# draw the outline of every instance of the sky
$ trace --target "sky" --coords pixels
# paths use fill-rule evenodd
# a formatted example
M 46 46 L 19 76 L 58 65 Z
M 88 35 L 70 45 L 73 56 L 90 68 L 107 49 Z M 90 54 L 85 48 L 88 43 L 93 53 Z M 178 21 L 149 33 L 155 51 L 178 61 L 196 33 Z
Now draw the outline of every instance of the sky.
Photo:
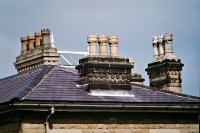
M 87 51 L 87 36 L 90 34 L 95 34 L 118 35 L 119 39 L 119 55 L 123 57 L 134 58 L 135 60 L 135 71 L 141 73 L 145 81 L 145 85 L 149 85 L 148 77 L 145 68 L 147 68 L 148 63 L 151 63 L 153 59 L 152 37 L 167 32 L 173 32 L 173 45 L 175 54 L 184 64 L 182 75 L 182 92 L 189 95 L 200 96 L 200 15 L 200 0 L 55 0 L 1 0 L 0 3 L 0 79 L 17 73 L 13 64 L 15 62 L 15 58 L 20 54 L 21 46 L 20 37 L 28 35 L 45 28 L 49 28 L 54 34 L 55 45 L 58 50 L 75 51 Z

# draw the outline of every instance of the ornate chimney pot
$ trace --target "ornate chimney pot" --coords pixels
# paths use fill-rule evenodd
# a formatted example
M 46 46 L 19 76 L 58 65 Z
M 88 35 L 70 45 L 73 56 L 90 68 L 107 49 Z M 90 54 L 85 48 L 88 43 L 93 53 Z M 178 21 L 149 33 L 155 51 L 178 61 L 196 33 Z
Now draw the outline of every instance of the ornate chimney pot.
M 154 51 L 154 61 L 157 61 L 159 54 L 159 50 L 158 41 L 158 37 L 156 36 L 154 36 L 152 40 Z
M 88 44 L 89 48 L 89 56 L 98 56 L 98 48 L 97 47 L 98 43 L 98 39 L 97 35 L 94 35 L 92 34 L 88 36 L 87 39 Z
M 28 49 L 28 41 L 27 37 L 21 37 L 21 53 L 23 54 L 27 53 Z
M 118 56 L 118 36 L 114 35 L 116 36 L 109 36 L 109 41 L 110 51 L 110 55 L 116 57 Z
M 159 58 L 162 59 L 163 58 L 165 53 L 164 52 L 163 39 L 163 35 L 162 35 L 158 37 L 159 51 Z
M 28 42 L 29 50 L 33 50 L 34 48 L 35 37 L 32 35 L 28 35 L 27 38 L 28 38 Z
M 42 46 L 41 42 L 42 38 L 42 36 L 41 32 L 35 32 L 34 36 L 35 34 L 35 46 L 38 47 Z
M 45 47 L 51 47 L 50 40 L 50 29 L 43 29 L 41 30 L 42 38 L 42 45 Z
M 174 55 L 172 42 L 173 40 L 172 35 L 173 34 L 168 32 L 164 34 L 163 37 L 164 44 L 165 48 L 165 58 L 168 59 L 176 59 L 176 56 Z
M 100 48 L 100 56 L 108 56 L 107 47 L 108 40 L 108 36 L 106 35 L 99 35 L 98 38 L 98 40 Z

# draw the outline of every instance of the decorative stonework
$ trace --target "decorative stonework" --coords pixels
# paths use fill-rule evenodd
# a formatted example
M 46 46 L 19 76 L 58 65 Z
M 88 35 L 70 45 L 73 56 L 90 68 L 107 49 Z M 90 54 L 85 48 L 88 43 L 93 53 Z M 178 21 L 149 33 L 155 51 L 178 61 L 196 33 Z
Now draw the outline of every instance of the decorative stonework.
M 134 68 L 135 61 L 133 60 L 135 59 L 129 59 L 130 64 L 134 67 L 133 68 L 131 70 L 131 75 L 130 80 L 132 84 L 136 84 L 143 85 L 143 83 L 145 80 L 145 79 L 141 77 L 143 76 L 139 73 L 135 72 Z
M 80 59 L 79 62 L 80 63 L 76 68 L 78 71 L 82 84 L 88 84 L 88 89 L 96 89 L 94 88 L 103 89 L 130 89 L 130 81 L 131 69 L 133 66 L 129 63 L 129 59 L 123 58 L 100 57 L 99 57 L 85 57 L 87 58 Z
M 58 63 L 59 54 L 57 53 L 57 49 L 56 49 L 51 46 L 50 39 L 50 30 L 48 29 L 42 29 L 41 32 L 35 32 L 35 34 L 33 35 L 29 35 L 26 37 L 21 37 L 21 46 L 22 48 L 21 53 L 17 58 L 16 56 L 16 61 L 14 64 L 18 72 L 22 72 L 30 70 L 44 65 L 57 65 Z
M 181 86 L 182 79 L 181 81 L 181 75 L 182 67 L 184 66 L 181 62 L 181 60 L 177 58 L 174 54 L 172 44 L 172 39 L 173 41 L 172 34 L 170 33 L 165 33 L 159 37 L 155 36 L 153 37 L 154 57 L 153 63 L 148 64 L 148 68 L 146 69 L 148 76 L 149 74 L 150 86 L 153 87 L 161 88 L 163 89 L 173 91 L 179 93 L 183 92 L 182 91 Z

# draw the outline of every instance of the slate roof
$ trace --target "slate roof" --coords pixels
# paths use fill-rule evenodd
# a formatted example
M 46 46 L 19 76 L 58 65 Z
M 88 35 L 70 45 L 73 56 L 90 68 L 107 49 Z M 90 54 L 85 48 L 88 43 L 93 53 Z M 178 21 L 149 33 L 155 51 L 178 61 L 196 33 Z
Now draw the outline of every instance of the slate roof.
M 43 66 L 43 67 L 24 73 L 5 78 L 0 80 L 0 104 L 14 100 L 35 101 L 62 102 L 81 102 L 110 103 L 108 102 L 117 103 L 150 103 L 148 102 L 155 103 L 195 103 L 200 102 L 200 98 L 182 94 L 178 94 L 172 93 L 165 91 L 160 91 L 157 89 L 153 89 L 149 87 L 143 87 L 132 85 L 131 94 L 132 92 L 135 96 L 131 97 L 117 96 L 96 96 L 90 95 L 87 91 L 82 88 L 76 88 L 77 81 L 79 81 L 79 77 L 76 71 L 73 71 L 69 69 L 56 66 Z

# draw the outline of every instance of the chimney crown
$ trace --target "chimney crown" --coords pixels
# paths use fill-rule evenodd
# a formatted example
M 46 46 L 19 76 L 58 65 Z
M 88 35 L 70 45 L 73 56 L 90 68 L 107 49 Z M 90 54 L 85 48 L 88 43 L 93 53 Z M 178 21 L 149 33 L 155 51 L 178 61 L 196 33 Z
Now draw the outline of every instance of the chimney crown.
M 112 36 L 109 36 L 108 40 L 109 38 L 109 43 L 112 44 L 113 43 L 118 44 L 118 36 L 116 35 Z
M 41 32 L 36 32 L 34 33 L 35 37 L 41 36 L 42 35 Z
M 22 38 L 21 36 L 21 41 L 23 42 L 28 40 L 27 36 L 23 36 Z
M 163 35 L 163 40 L 166 41 L 172 41 L 173 40 L 172 37 L 172 33 L 168 32 L 164 34 Z
M 45 35 L 44 34 L 50 35 L 50 29 L 42 29 L 41 32 L 41 34 Z
M 34 40 L 35 38 L 35 36 L 33 35 L 29 35 L 27 36 L 28 40 Z
M 152 38 L 153 44 L 157 44 L 158 42 L 158 38 L 159 37 L 155 36 Z
M 108 36 L 106 35 L 98 35 L 98 41 L 101 43 L 107 43 L 108 41 Z
M 93 43 L 93 42 L 97 43 L 98 39 L 98 37 L 99 36 L 95 35 L 92 34 L 88 36 L 87 39 L 88 44 L 89 43 Z

